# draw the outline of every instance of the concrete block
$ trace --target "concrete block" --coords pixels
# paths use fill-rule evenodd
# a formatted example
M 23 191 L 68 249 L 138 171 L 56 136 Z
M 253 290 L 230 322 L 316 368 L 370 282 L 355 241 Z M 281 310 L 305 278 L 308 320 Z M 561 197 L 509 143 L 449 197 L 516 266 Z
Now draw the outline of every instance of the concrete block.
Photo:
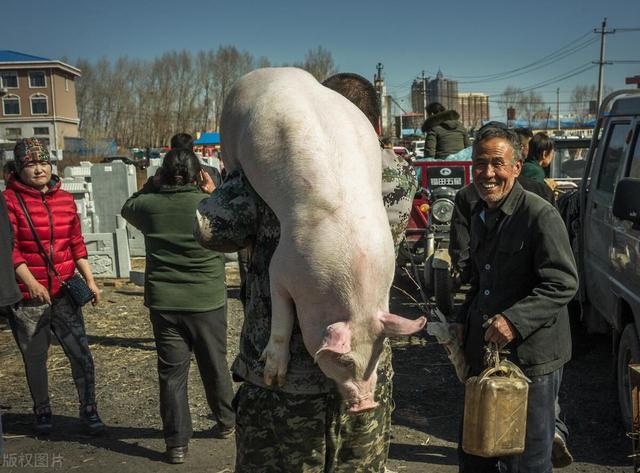
M 89 233 L 84 235 L 85 242 L 88 252 L 88 257 L 93 273 L 96 278 L 120 278 L 129 276 L 130 269 L 130 261 L 126 233 L 124 229 L 120 229 L 113 233 Z

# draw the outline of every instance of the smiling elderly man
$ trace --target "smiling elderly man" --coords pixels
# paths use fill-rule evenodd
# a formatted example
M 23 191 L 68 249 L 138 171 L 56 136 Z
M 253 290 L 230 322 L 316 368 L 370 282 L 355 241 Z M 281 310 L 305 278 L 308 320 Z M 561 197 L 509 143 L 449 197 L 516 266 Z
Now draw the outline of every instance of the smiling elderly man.
M 526 191 L 516 181 L 523 164 L 518 159 L 520 143 L 515 133 L 502 124 L 494 123 L 479 129 L 473 146 L 473 177 L 480 199 L 472 212 L 470 256 L 472 262 L 471 289 L 457 317 L 457 329 L 464 342 L 465 357 L 470 369 L 470 376 L 478 375 L 485 367 L 483 363 L 486 343 L 492 342 L 509 350 L 509 359 L 519 366 L 530 379 L 525 449 L 522 455 L 489 459 L 472 456 L 460 450 L 460 472 L 475 472 L 495 471 L 545 473 L 552 471 L 551 451 L 554 434 L 554 402 L 559 388 L 563 365 L 571 358 L 571 340 L 567 305 L 577 291 L 577 273 L 566 230 L 559 214 L 551 204 L 534 194 Z

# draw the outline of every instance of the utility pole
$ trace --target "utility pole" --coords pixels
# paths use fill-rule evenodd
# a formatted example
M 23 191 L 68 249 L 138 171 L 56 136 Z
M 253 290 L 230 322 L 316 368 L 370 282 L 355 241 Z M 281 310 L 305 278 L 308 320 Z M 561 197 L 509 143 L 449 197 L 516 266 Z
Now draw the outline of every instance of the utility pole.
M 598 87 L 597 94 L 597 105 L 598 110 L 602 101 L 603 92 L 604 84 L 604 64 L 612 64 L 609 62 L 605 62 L 605 35 L 615 33 L 616 29 L 607 30 L 606 27 L 607 18 L 605 17 L 602 23 L 602 26 L 600 30 L 594 28 L 594 33 L 600 33 L 600 55 L 598 63 L 599 65 Z
M 560 118 L 560 94 L 560 90 L 558 87 L 556 90 L 556 109 L 557 125 L 556 127 L 557 131 L 561 131 Z
M 382 134 L 384 126 L 383 113 L 384 115 L 383 106 L 384 108 L 383 95 L 383 86 L 382 71 L 384 67 L 380 61 L 376 66 L 377 72 L 374 83 L 376 90 L 378 94 L 379 104 L 379 108 L 380 112 L 378 120 L 378 133 Z
M 426 112 L 427 102 L 427 98 L 426 83 L 425 72 L 426 71 L 422 70 L 422 80 L 423 100 L 423 110 L 424 118 L 426 121 L 427 115 L 427 110 Z

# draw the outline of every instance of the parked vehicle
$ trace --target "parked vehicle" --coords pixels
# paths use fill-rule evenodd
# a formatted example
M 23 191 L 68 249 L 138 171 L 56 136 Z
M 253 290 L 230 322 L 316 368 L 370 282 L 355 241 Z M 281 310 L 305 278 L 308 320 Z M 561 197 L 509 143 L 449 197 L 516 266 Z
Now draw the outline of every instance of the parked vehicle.
M 572 245 L 578 265 L 580 280 L 578 297 L 581 307 L 581 319 L 588 332 L 611 333 L 617 353 L 616 372 L 618 395 L 623 420 L 629 432 L 631 425 L 631 403 L 628 368 L 629 363 L 640 363 L 640 129 L 640 90 L 629 89 L 612 93 L 603 101 L 585 163 L 584 174 L 577 192 L 567 198 L 560 206 L 572 239 Z
M 411 258 L 402 251 L 400 257 L 406 261 L 410 259 L 419 266 L 420 281 L 426 294 L 433 295 L 440 310 L 447 315 L 452 311 L 454 293 L 451 260 L 448 252 L 450 223 L 453 212 L 455 193 L 471 181 L 471 161 L 461 161 L 429 160 L 413 162 L 417 172 L 420 191 L 415 196 L 408 225 L 405 235 Z
M 143 157 L 138 159 L 139 158 L 131 158 L 127 156 L 122 156 L 119 155 L 115 156 L 108 156 L 103 158 L 102 163 L 111 163 L 115 161 L 120 161 L 126 164 L 134 166 L 139 169 L 146 169 L 149 163 L 148 159 Z
M 403 146 L 394 146 L 393 149 L 394 153 L 399 156 L 406 158 L 410 157 L 411 154 L 407 148 Z
M 410 150 L 412 154 L 415 158 L 419 159 L 424 157 L 424 151 L 425 141 L 423 140 L 419 140 L 415 141 L 412 141 Z

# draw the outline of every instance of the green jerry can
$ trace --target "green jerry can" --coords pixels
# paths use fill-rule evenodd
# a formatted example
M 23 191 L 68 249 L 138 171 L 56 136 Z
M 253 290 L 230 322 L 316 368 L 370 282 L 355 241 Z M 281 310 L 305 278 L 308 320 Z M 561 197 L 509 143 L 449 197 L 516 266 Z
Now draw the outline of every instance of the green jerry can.
M 462 448 L 466 453 L 487 458 L 517 455 L 524 451 L 526 427 L 528 391 L 528 380 L 519 368 L 508 360 L 501 360 L 492 367 L 486 369 L 478 376 L 469 378 L 465 384 L 465 397 Z

